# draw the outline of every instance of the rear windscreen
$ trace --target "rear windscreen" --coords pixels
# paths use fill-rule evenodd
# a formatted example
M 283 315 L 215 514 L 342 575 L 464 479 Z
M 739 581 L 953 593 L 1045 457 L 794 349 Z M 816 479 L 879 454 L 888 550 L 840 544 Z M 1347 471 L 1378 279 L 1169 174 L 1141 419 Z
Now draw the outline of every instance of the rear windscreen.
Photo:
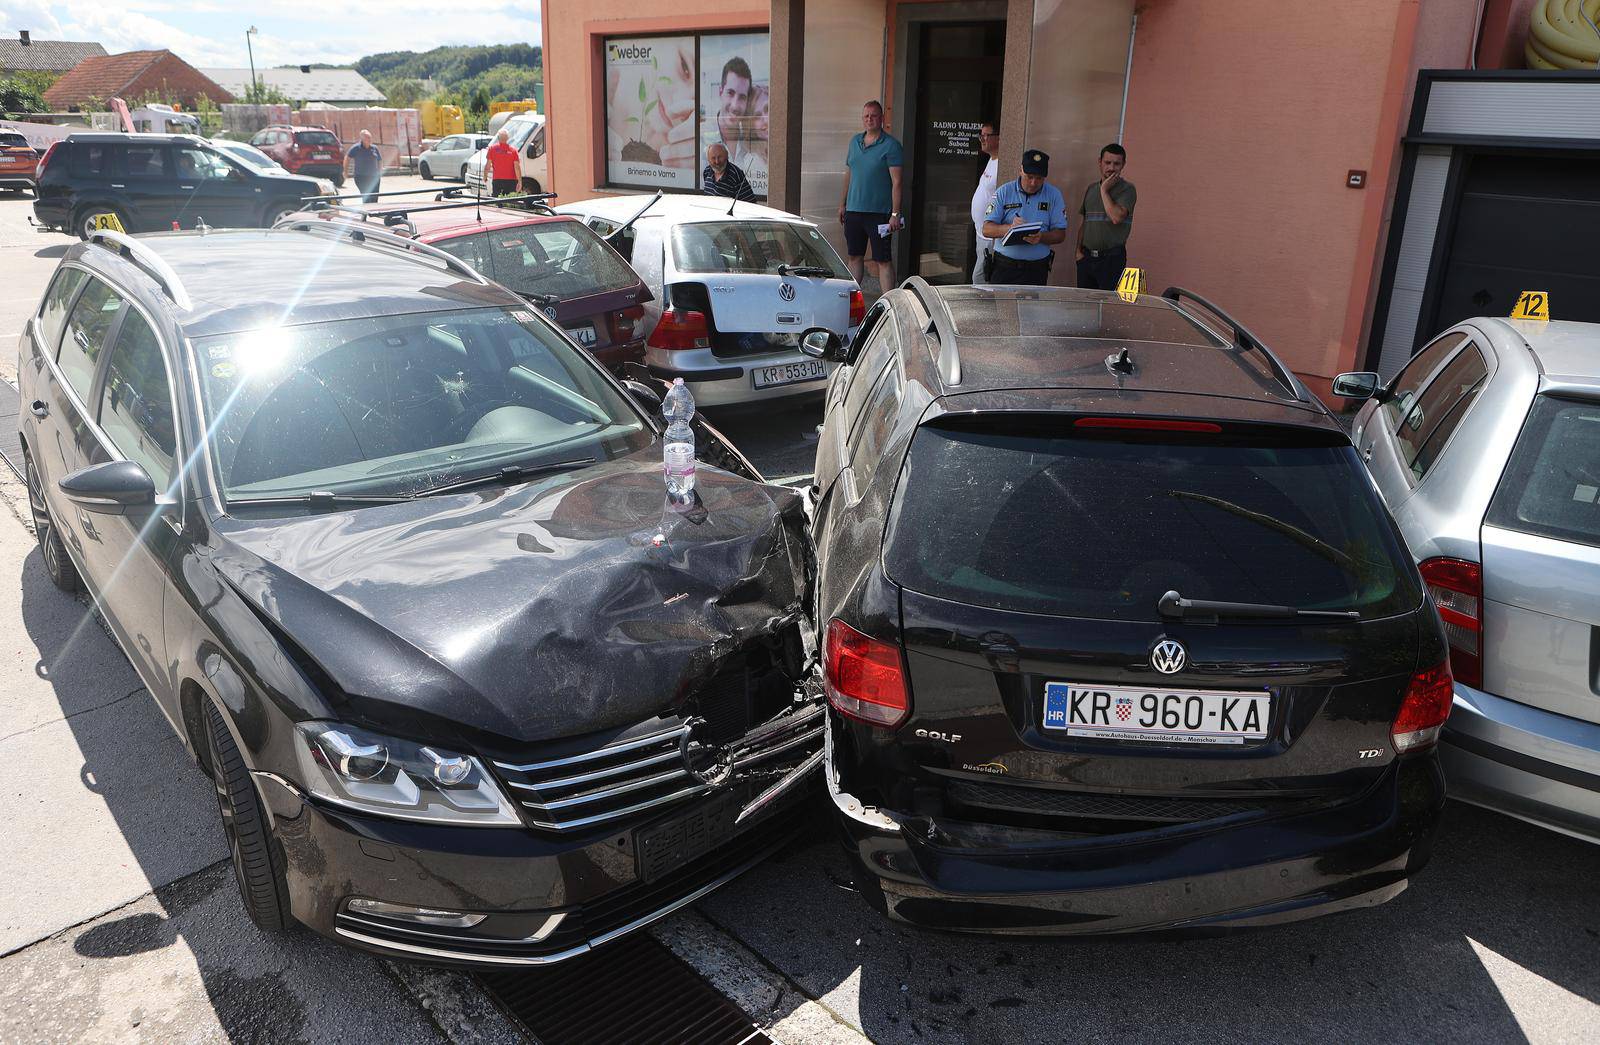
M 1420 599 L 1409 564 L 1351 446 L 1275 445 L 1271 442 L 1185 433 L 1175 438 L 1108 438 L 1103 435 L 1044 434 L 1034 427 L 920 428 L 914 437 L 897 492 L 885 552 L 889 577 L 910 589 L 941 598 L 1015 611 L 1100 619 L 1158 621 L 1157 601 L 1169 590 L 1188 598 L 1283 605 L 1306 609 L 1356 610 L 1369 619 L 1413 609 Z
M 29 147 L 26 138 L 19 133 L 11 132 L 0 132 L 0 147 Z
M 1538 396 L 1515 446 L 1489 510 L 1487 521 L 1504 528 L 1600 547 L 1600 401 Z
M 295 134 L 296 143 L 303 146 L 321 146 L 338 147 L 338 139 L 329 131 L 302 131 Z
M 639 279 L 627 263 L 585 226 L 574 220 L 490 230 L 487 234 L 494 279 L 519 293 L 553 294 L 565 298 L 628 289 L 639 285 Z
M 679 272 L 695 273 L 777 274 L 780 266 L 821 268 L 827 270 L 832 278 L 850 279 L 849 273 L 836 252 L 816 228 L 773 221 L 725 221 L 679 225 L 673 232 L 672 243 L 674 263 Z

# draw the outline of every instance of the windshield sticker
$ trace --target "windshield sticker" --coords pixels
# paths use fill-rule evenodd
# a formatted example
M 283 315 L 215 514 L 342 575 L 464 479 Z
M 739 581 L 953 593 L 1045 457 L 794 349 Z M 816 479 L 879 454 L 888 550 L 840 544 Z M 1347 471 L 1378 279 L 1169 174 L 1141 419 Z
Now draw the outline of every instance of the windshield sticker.
M 231 346 L 223 345 L 216 345 L 208 347 L 208 354 L 211 359 L 227 359 L 231 357 Z
M 213 378 L 225 380 L 230 379 L 236 374 L 236 365 L 230 362 L 220 362 L 213 365 L 211 369 L 211 374 Z
M 530 323 L 534 321 L 534 316 L 530 311 L 517 309 L 519 310 L 511 310 L 510 314 L 513 319 L 519 322 Z

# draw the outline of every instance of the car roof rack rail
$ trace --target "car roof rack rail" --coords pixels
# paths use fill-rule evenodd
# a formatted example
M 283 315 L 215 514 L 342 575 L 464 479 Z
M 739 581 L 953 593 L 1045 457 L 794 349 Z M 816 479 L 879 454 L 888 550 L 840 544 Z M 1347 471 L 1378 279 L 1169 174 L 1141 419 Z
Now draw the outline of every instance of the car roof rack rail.
M 921 276 L 910 276 L 904 282 L 901 287 L 911 290 L 929 314 L 931 322 L 927 332 L 938 345 L 938 353 L 935 359 L 943 382 L 947 385 L 959 385 L 962 381 L 962 367 L 954 327 L 946 305 L 935 289 Z
M 1224 310 L 1200 295 L 1181 287 L 1170 286 L 1162 292 L 1161 297 L 1172 302 L 1182 311 L 1181 301 L 1186 299 L 1201 306 L 1223 321 L 1231 330 L 1234 347 L 1246 351 L 1259 351 L 1264 356 L 1274 376 L 1297 402 L 1306 402 L 1307 398 L 1301 385 L 1278 357 L 1255 335 Z
M 357 243 L 365 243 L 370 240 L 384 246 L 395 246 L 421 254 L 443 262 L 447 268 L 479 284 L 488 285 L 490 281 L 467 263 L 443 250 L 417 240 L 349 221 L 314 217 L 288 217 L 273 225 L 273 230 L 295 230 L 325 233 L 330 232 L 339 238 L 348 238 Z
M 89 234 L 88 243 L 109 249 L 146 272 L 164 291 L 177 307 L 185 311 L 192 310 L 192 302 L 180 277 L 153 249 L 125 234 L 107 229 L 97 229 Z

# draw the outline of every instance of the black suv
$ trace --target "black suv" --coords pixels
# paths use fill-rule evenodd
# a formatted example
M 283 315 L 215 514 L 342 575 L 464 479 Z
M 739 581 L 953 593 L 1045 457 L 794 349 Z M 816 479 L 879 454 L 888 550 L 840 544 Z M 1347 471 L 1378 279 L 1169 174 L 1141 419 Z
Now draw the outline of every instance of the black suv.
M 320 193 L 316 179 L 281 175 L 267 176 L 229 158 L 198 137 L 187 135 L 108 133 L 77 133 L 51 145 L 39 163 L 34 205 L 35 218 L 41 224 L 86 238 L 89 232 L 106 224 L 103 216 L 112 214 L 125 232 L 169 231 L 175 222 L 187 229 L 202 221 L 210 227 L 266 227 L 304 207 L 300 200 Z
M 941 929 L 1074 933 L 1277 922 L 1381 902 L 1399 893 L 1426 860 L 1445 789 L 1433 745 L 1452 702 L 1442 628 L 1398 533 L 1341 427 L 1256 337 L 1205 301 L 1176 288 L 1158 297 L 1051 288 L 933 287 L 916 278 L 879 301 L 848 350 L 825 330 L 806 333 L 807 352 L 844 363 L 832 378 L 817 458 L 815 534 L 830 727 L 826 779 L 866 896 L 895 918 Z
M 696 501 L 680 510 L 666 505 L 656 392 L 617 381 L 538 310 L 439 249 L 370 228 L 312 218 L 264 231 L 170 232 L 136 239 L 103 230 L 68 251 L 20 343 L 21 436 L 31 508 L 47 572 L 64 590 L 86 586 L 156 702 L 214 782 L 245 908 L 264 929 L 301 922 L 336 939 L 397 957 L 532 966 L 574 956 L 676 909 L 760 860 L 792 831 L 791 811 L 820 762 L 824 711 L 807 608 L 811 569 L 801 494 L 761 482 L 754 469 L 702 421 Z

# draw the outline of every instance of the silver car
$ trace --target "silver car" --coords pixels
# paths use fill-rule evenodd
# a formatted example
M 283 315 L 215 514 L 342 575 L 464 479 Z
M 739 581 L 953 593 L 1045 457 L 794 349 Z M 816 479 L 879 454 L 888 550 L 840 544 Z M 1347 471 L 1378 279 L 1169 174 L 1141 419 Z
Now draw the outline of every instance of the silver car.
M 456 134 L 443 138 L 419 157 L 419 173 L 423 179 L 443 178 L 465 181 L 467 164 L 474 154 L 490 145 L 491 139 L 488 135 Z
M 1353 439 L 1400 527 L 1441 614 L 1450 644 L 1456 696 L 1441 748 L 1451 795 L 1590 841 L 1600 842 L 1600 324 L 1480 319 L 1460 323 L 1428 345 L 1384 388 L 1372 373 L 1340 375 L 1334 393 L 1367 400 L 1354 421 Z

